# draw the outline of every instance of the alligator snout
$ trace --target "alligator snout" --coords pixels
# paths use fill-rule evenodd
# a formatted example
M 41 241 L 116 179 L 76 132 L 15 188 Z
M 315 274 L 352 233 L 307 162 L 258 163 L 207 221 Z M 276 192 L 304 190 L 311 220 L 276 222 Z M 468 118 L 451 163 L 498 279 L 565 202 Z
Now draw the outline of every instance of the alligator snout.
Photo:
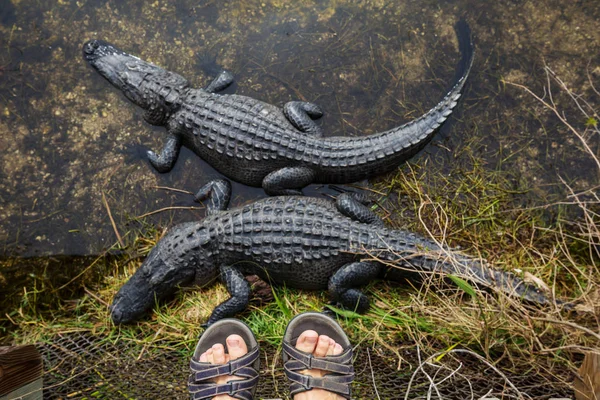
M 123 323 L 124 321 L 123 314 L 119 309 L 114 307 L 115 306 L 111 306 L 109 309 L 110 314 L 114 324 L 118 325 Z
M 95 50 L 99 48 L 100 47 L 100 43 L 98 40 L 94 39 L 95 40 L 91 40 L 84 44 L 83 49 L 84 53 L 88 55 L 90 55 L 94 54 Z
M 105 44 L 100 41 L 95 39 L 87 42 L 83 45 L 83 54 L 85 59 L 89 62 L 93 61 L 98 58 L 102 56 L 104 52 L 100 48 Z
M 91 63 L 96 60 L 104 56 L 110 55 L 121 54 L 126 54 L 105 41 L 94 39 L 87 42 L 83 46 L 83 55 L 86 60 Z

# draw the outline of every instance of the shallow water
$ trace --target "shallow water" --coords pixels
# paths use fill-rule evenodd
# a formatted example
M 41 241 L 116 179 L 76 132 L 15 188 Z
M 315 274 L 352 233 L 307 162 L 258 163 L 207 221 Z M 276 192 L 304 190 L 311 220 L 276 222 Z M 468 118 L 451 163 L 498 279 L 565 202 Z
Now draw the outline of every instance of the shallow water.
M 600 10 L 595 0 L 573 2 L 551 1 L 342 1 L 299 2 L 269 1 L 131 1 L 66 1 L 0 0 L 0 242 L 2 256 L 71 255 L 99 254 L 117 242 L 116 230 L 126 244 L 147 223 L 163 226 L 202 217 L 204 210 L 173 210 L 157 213 L 140 220 L 135 217 L 170 206 L 196 206 L 190 195 L 155 188 L 160 186 L 194 191 L 217 173 L 185 148 L 171 174 L 157 174 L 143 156 L 147 148 L 159 150 L 166 131 L 143 122 L 140 111 L 82 61 L 81 44 L 92 38 L 104 39 L 131 53 L 183 75 L 197 86 L 204 86 L 223 67 L 233 72 L 237 83 L 229 90 L 278 105 L 297 98 L 320 104 L 326 113 L 321 123 L 327 135 L 363 135 L 395 126 L 417 117 L 434 105 L 451 85 L 459 57 L 453 24 L 465 15 L 475 36 L 476 59 L 463 101 L 432 142 L 412 162 L 429 166 L 431 173 L 446 173 L 454 163 L 483 162 L 490 171 L 502 170 L 521 187 L 529 187 L 528 202 L 544 205 L 555 191 L 560 176 L 575 187 L 588 187 L 598 179 L 591 160 L 581 155 L 578 142 L 525 92 L 503 84 L 503 79 L 523 84 L 540 93 L 546 81 L 542 66 L 547 63 L 575 92 L 592 99 L 592 81 L 600 88 Z M 233 206 L 264 195 L 262 190 L 235 184 Z M 565 104 L 566 115 L 576 127 L 586 122 L 572 106 Z M 326 189 L 310 187 L 306 194 L 321 195 Z

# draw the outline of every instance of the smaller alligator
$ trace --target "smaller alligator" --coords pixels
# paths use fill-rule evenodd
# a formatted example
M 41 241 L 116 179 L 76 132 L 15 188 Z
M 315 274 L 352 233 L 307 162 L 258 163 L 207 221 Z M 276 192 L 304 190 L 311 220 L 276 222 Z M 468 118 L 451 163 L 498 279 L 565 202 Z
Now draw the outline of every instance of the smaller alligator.
M 391 130 L 361 137 L 323 137 L 321 128 L 313 121 L 323 115 L 321 109 L 315 104 L 295 101 L 287 103 L 282 109 L 246 96 L 217 94 L 232 83 L 233 79 L 230 73 L 223 71 L 206 89 L 193 89 L 185 78 L 128 54 L 107 43 L 93 39 L 83 45 L 83 54 L 86 61 L 130 100 L 145 110 L 144 119 L 151 124 L 167 127 L 168 137 L 160 155 L 148 150 L 149 161 L 158 172 L 169 172 L 176 162 L 182 145 L 190 149 L 224 175 L 243 184 L 263 188 L 270 195 L 299 195 L 302 188 L 312 183 L 350 183 L 391 171 L 422 148 L 451 113 L 457 103 L 473 62 L 473 50 L 469 27 L 465 21 L 460 21 L 456 27 L 462 57 L 461 64 L 462 75 L 456 84 L 440 102 L 423 116 Z
M 363 312 L 369 308 L 369 299 L 359 289 L 376 278 L 395 281 L 406 279 L 406 270 L 459 276 L 479 286 L 492 288 L 537 304 L 552 304 L 551 300 L 538 289 L 510 273 L 491 268 L 487 264 L 440 246 L 435 242 L 410 232 L 384 228 L 382 220 L 365 205 L 364 199 L 349 193 L 343 193 L 333 202 L 327 199 L 296 196 L 269 197 L 232 210 L 226 210 L 231 194 L 230 183 L 224 179 L 207 183 L 201 190 L 202 198 L 207 200 L 207 215 L 202 221 L 185 223 L 173 227 L 153 248 L 141 266 L 117 294 L 111 307 L 112 320 L 116 323 L 126 323 L 136 320 L 149 310 L 160 300 L 172 294 L 179 286 L 193 283 L 203 286 L 220 276 L 231 297 L 215 308 L 207 323 L 211 324 L 220 319 L 232 316 L 246 309 L 250 296 L 250 286 L 243 276 L 256 274 L 264 280 L 294 288 L 317 290 L 328 289 L 333 302 L 347 309 Z

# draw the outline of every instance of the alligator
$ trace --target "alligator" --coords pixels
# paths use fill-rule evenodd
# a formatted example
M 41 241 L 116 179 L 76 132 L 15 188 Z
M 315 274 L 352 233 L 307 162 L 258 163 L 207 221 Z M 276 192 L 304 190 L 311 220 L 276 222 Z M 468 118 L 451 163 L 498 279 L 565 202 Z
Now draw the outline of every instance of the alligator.
M 539 305 L 554 304 L 542 291 L 511 273 L 492 268 L 486 262 L 461 254 L 434 241 L 407 231 L 387 229 L 381 218 L 368 207 L 364 196 L 346 192 L 338 196 L 335 202 L 328 199 L 299 196 L 268 197 L 232 210 L 226 210 L 231 194 L 231 185 L 226 179 L 210 181 L 201 190 L 207 205 L 207 215 L 202 221 L 177 224 L 157 243 L 139 268 L 117 293 L 111 306 L 111 318 L 117 324 L 136 321 L 159 301 L 173 294 L 178 286 L 193 284 L 204 286 L 221 276 L 231 297 L 216 307 L 207 321 L 207 325 L 242 312 L 247 306 L 252 291 L 244 276 L 255 275 L 273 284 L 308 290 L 328 290 L 334 304 L 361 313 L 369 308 L 369 299 L 359 288 L 376 279 L 399 281 L 406 279 L 407 271 L 452 275 L 468 280 L 478 287 L 495 289 Z
M 469 25 L 461 20 L 455 25 L 462 57 L 459 66 L 460 79 L 440 102 L 423 116 L 387 131 L 359 137 L 324 137 L 322 128 L 314 121 L 324 114 L 318 105 L 307 102 L 291 101 L 282 108 L 248 97 L 239 95 L 217 94 L 232 83 L 234 77 L 225 70 L 204 89 L 191 88 L 189 82 L 183 77 L 126 53 L 103 41 L 93 39 L 83 45 L 84 59 L 113 85 L 121 90 L 127 98 L 145 110 L 144 119 L 150 124 L 167 127 L 168 138 L 159 154 L 148 150 L 147 155 L 152 166 L 161 173 L 170 171 L 176 162 L 182 145 L 190 149 L 225 176 L 246 185 L 263 188 L 270 195 L 299 195 L 304 187 L 312 183 L 351 183 L 388 172 L 418 152 L 431 138 L 455 107 L 472 66 L 474 54 Z

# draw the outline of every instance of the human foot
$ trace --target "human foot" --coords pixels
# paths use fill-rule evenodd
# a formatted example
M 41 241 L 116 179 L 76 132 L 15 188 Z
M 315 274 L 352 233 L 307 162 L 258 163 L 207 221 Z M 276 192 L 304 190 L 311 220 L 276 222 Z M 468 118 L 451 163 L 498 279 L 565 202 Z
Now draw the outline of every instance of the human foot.
M 199 341 L 194 354 L 190 363 L 191 374 L 188 383 L 190 394 L 193 400 L 208 399 L 223 400 L 240 398 L 249 399 L 253 396 L 258 380 L 259 358 L 258 344 L 254 336 L 248 327 L 240 321 L 232 319 L 220 321 L 210 326 L 204 333 Z
M 309 312 L 294 317 L 287 326 L 283 341 L 283 357 L 285 373 L 290 382 L 290 391 L 294 400 L 317 400 L 328 399 L 339 400 L 351 398 L 351 386 L 354 376 L 354 372 L 352 364 L 352 347 L 345 333 L 335 320 L 321 313 Z
M 306 330 L 298 337 L 295 348 L 306 353 L 310 353 L 315 357 L 322 357 L 341 354 L 343 350 L 342 346 L 326 335 L 319 335 L 315 330 Z M 323 389 L 315 388 L 312 390 L 296 394 L 293 398 L 295 400 L 344 400 L 342 396 Z M 301 374 L 319 378 L 324 376 L 329 372 L 319 369 L 307 369 L 299 371 Z
M 235 360 L 248 353 L 247 345 L 241 336 L 234 334 L 227 337 L 226 341 L 228 353 L 226 353 L 223 345 L 219 343 L 215 344 L 201 355 L 198 361 L 212 364 L 225 364 L 231 360 Z M 211 380 L 217 384 L 224 384 L 231 380 L 240 380 L 244 378 L 234 375 L 221 375 Z M 236 399 L 228 395 L 219 395 L 214 397 L 214 400 L 223 400 Z

